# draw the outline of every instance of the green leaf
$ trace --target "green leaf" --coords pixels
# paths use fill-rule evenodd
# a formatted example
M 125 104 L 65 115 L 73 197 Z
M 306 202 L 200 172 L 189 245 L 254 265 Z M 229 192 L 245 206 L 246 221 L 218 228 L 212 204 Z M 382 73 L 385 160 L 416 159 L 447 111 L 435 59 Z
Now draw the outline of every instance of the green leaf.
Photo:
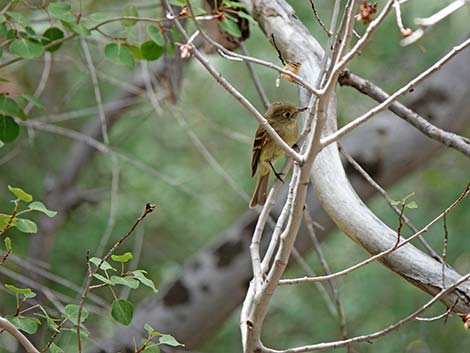
M 114 261 L 122 263 L 125 263 L 131 260 L 133 257 L 132 253 L 128 252 L 127 252 L 122 255 L 112 255 L 111 258 Z
M 5 95 L 0 95 L 0 111 L 10 115 L 16 116 L 25 121 L 26 117 L 24 113 L 19 107 L 16 101 L 12 99 Z
M 8 188 L 10 192 L 11 192 L 19 199 L 26 202 L 31 202 L 33 199 L 32 195 L 31 195 L 20 188 L 18 187 L 13 187 L 9 185 Z
M 18 295 L 23 295 L 28 298 L 32 298 L 36 296 L 36 294 L 29 288 L 19 288 L 13 285 L 7 284 L 5 284 L 5 287 L 11 291 Z
M 100 281 L 111 286 L 114 286 L 114 283 L 110 280 L 103 276 L 99 274 L 95 273 L 94 275 L 93 273 L 93 277 L 94 277 Z
M 184 0 L 169 0 L 169 3 L 175 6 L 186 6 L 186 1 Z
M 75 324 L 77 324 L 78 318 L 79 306 L 74 304 L 69 304 L 65 306 L 65 314 L 67 318 Z M 88 316 L 88 312 L 86 308 L 84 306 L 82 309 L 80 320 L 81 323 L 85 321 L 86 320 Z
M 144 323 L 144 328 L 149 334 L 155 330 L 150 326 L 150 325 L 146 323 L 145 325 Z
M 66 22 L 74 22 L 76 21 L 76 17 L 72 14 L 70 4 L 65 2 L 53 2 L 55 3 L 50 3 L 47 9 L 49 13 L 50 14 L 54 17 Z
M 107 12 L 94 12 L 88 16 L 88 19 L 95 21 L 102 22 L 109 19 L 113 17 L 113 16 L 111 13 Z
M 114 63 L 122 65 L 125 65 L 130 68 L 134 68 L 134 59 L 129 49 L 125 46 L 121 44 L 113 43 L 109 43 L 111 44 L 106 45 L 105 50 L 104 48 L 106 58 L 107 58 Z
M 163 53 L 163 47 L 160 46 L 152 40 L 150 40 L 141 44 L 141 47 L 140 47 L 143 58 L 150 61 L 158 59 Z
M 12 41 L 9 46 L 9 51 L 13 54 L 21 57 L 26 59 L 30 59 L 41 56 L 44 52 L 43 45 L 38 41 L 34 39 L 29 38 L 19 38 Z
M 223 0 L 223 3 L 227 4 L 230 7 L 235 9 L 240 8 L 248 8 L 248 6 L 246 4 L 239 2 L 228 0 Z
M 11 216 L 8 215 L 4 215 L 0 214 L 0 230 L 3 230 L 7 225 L 10 221 Z M 13 226 L 14 226 L 15 220 L 14 218 L 11 224 Z
M 85 26 L 81 24 L 78 24 L 74 22 L 68 22 L 62 21 L 61 23 L 70 31 L 74 33 L 81 34 L 79 35 L 87 36 L 91 35 L 91 33 L 89 29 Z
M 149 324 L 146 324 L 145 323 L 144 328 L 148 333 L 151 337 L 161 336 L 162 334 L 159 332 L 154 330 Z
M 103 262 L 100 267 L 100 269 L 105 271 L 112 270 L 116 271 L 116 269 L 111 266 L 107 261 L 103 261 Z M 97 257 L 93 257 L 89 259 L 91 263 L 98 267 L 102 260 L 103 259 L 101 259 Z
M 163 46 L 165 42 L 163 35 L 161 32 L 160 28 L 159 28 L 154 25 L 149 25 L 147 28 L 147 32 L 151 40 L 152 40 L 158 45 L 163 47 Z
M 45 205 L 41 202 L 39 201 L 35 201 L 28 205 L 28 207 L 29 209 L 41 212 L 45 214 L 49 217 L 54 217 L 57 213 L 56 211 L 48 210 Z
M 35 106 L 39 108 L 44 109 L 44 106 L 40 100 L 34 96 L 29 94 L 24 94 L 20 96 L 22 98 L 28 102 L 29 102 Z
M 5 145 L 3 141 L 1 139 L 0 141 L 0 148 L 4 146 Z
M 65 353 L 63 349 L 62 349 L 54 343 L 53 342 L 50 346 L 49 351 L 50 349 L 50 353 Z
M 241 32 L 236 22 L 230 19 L 227 18 L 223 20 L 217 22 L 220 27 L 226 32 L 236 37 L 241 37 Z
M 6 13 L 8 17 L 9 17 L 15 22 L 18 24 L 25 26 L 29 24 L 29 20 L 22 14 L 18 12 L 8 11 Z
M 42 44 L 45 46 L 49 44 L 54 41 L 61 39 L 65 36 L 64 35 L 63 31 L 59 28 L 55 27 L 49 27 L 43 34 Z M 59 49 L 62 44 L 63 43 L 59 43 L 48 48 L 46 50 L 50 52 L 53 52 Z
M 12 250 L 11 239 L 8 237 L 7 236 L 4 240 L 4 243 L 7 251 L 11 252 Z
M 416 202 L 414 201 L 410 201 L 410 202 L 406 204 L 406 207 L 410 209 L 414 209 L 418 208 L 418 206 Z
M 132 54 L 134 58 L 140 60 L 144 59 L 143 57 L 139 46 L 133 45 L 126 43 L 124 44 L 123 44 Z
M 118 285 L 123 285 L 128 287 L 134 289 L 138 288 L 140 283 L 137 280 L 130 278 L 115 276 L 111 276 L 111 280 L 113 284 Z
M 17 328 L 29 334 L 34 334 L 37 330 L 40 323 L 38 319 L 30 317 L 18 316 L 14 316 L 8 315 L 4 317 L 9 321 Z
M 258 25 L 258 24 L 254 18 L 250 15 L 247 13 L 243 11 L 239 11 L 237 14 L 240 18 L 244 18 L 248 20 L 249 21 L 251 25 Z
M 168 334 L 162 334 L 159 339 L 159 343 L 164 344 L 175 347 L 178 346 L 184 346 L 184 344 L 179 343 L 174 337 Z
M 132 272 L 132 273 L 137 280 L 138 280 L 144 285 L 150 288 L 154 291 L 154 293 L 158 292 L 153 281 L 145 276 L 145 271 L 141 270 L 136 270 Z
M 0 22 L 2 25 L 4 21 L 5 23 L 6 19 L 5 15 L 4 15 L 0 13 Z M 1 32 L 0 31 L 0 36 L 2 36 Z
M 400 200 L 392 200 L 391 203 L 392 205 L 397 206 L 395 205 L 399 205 L 403 202 Z
M 134 305 L 130 302 L 128 300 L 122 299 L 117 299 L 113 301 L 111 313 L 112 317 L 118 322 L 124 325 L 129 325 L 132 321 L 134 310 Z
M 137 17 L 139 16 L 136 6 L 130 4 L 126 6 L 122 12 L 122 16 Z M 130 27 L 136 24 L 137 20 L 121 20 L 120 22 L 123 26 Z
M 37 233 L 37 227 L 36 223 L 28 219 L 16 218 L 16 222 L 15 225 L 18 229 L 19 230 L 25 233 L 30 233 L 32 234 Z

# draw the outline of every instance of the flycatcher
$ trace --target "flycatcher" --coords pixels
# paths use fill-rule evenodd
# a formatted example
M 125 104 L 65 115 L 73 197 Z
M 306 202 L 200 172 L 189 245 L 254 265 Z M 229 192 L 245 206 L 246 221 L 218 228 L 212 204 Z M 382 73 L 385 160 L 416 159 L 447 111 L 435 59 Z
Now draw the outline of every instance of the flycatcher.
M 272 137 L 267 132 L 260 124 L 256 132 L 252 153 L 252 160 L 251 164 L 253 177 L 258 170 L 258 177 L 256 185 L 249 207 L 254 208 L 257 204 L 264 205 L 266 201 L 268 190 L 270 170 L 272 169 L 278 178 L 280 178 L 273 166 L 277 159 L 284 155 L 284 151 Z M 291 104 L 283 102 L 275 102 L 270 106 L 265 114 L 265 117 L 269 123 L 278 134 L 290 147 L 296 143 L 298 136 L 298 132 L 297 123 L 295 119 L 298 113 L 305 110 L 306 108 L 299 109 Z

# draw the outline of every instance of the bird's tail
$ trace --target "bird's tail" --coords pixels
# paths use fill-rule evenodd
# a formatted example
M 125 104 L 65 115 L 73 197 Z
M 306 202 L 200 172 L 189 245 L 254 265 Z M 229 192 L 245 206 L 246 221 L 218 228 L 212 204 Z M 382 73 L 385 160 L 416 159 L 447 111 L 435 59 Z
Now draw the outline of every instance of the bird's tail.
M 268 173 L 263 175 L 259 175 L 257 181 L 255 189 L 249 205 L 250 208 L 254 208 L 257 204 L 261 205 L 261 206 L 265 204 L 267 198 L 269 179 L 269 171 Z

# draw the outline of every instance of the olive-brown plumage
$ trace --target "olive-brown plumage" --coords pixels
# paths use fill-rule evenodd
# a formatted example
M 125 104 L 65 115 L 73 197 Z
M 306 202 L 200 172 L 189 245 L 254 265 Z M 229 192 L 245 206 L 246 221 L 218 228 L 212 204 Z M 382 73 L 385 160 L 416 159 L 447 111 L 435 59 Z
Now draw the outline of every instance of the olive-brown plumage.
M 253 177 L 258 172 L 257 182 L 249 207 L 254 208 L 257 204 L 264 205 L 267 197 L 269 181 L 269 175 L 271 170 L 271 166 L 284 154 L 284 151 L 266 131 L 260 124 L 256 132 L 252 153 L 252 160 L 251 165 Z M 297 123 L 295 119 L 300 110 L 296 107 L 289 103 L 279 102 L 274 102 L 265 113 L 265 117 L 269 123 L 278 134 L 290 147 L 296 143 L 298 135 Z

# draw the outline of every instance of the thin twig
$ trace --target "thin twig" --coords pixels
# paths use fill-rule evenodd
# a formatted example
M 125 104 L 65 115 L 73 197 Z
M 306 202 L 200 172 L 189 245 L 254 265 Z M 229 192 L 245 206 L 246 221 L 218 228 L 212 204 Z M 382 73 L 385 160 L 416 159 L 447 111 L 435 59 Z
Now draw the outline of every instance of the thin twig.
M 88 275 L 80 300 L 79 307 L 77 315 L 77 329 L 78 351 L 80 353 L 82 352 L 81 338 L 80 334 L 81 318 L 82 311 L 88 294 L 93 276 L 101 267 L 101 266 L 115 251 L 124 241 L 132 235 L 136 228 L 139 224 L 147 215 L 155 210 L 156 205 L 151 203 L 147 203 L 143 212 L 137 219 L 133 225 L 126 234 L 119 239 L 110 249 L 107 253 L 101 260 L 94 270 L 91 269 L 89 258 L 89 254 L 87 254 L 87 271 Z
M 400 208 L 393 204 L 393 200 L 392 199 L 385 190 L 356 162 L 349 153 L 344 150 L 340 144 L 338 148 L 340 152 L 346 159 L 365 180 L 382 196 L 397 215 L 400 215 Z M 418 239 L 424 247 L 429 254 L 429 255 L 440 262 L 443 262 L 442 258 L 437 254 L 421 235 L 418 238 Z M 405 215 L 402 215 L 403 219 L 405 223 L 413 233 L 417 233 L 418 230 Z
M 337 277 L 345 275 L 374 261 L 383 257 L 398 249 L 412 241 L 416 237 L 426 232 L 435 224 L 458 205 L 465 197 L 469 195 L 470 191 L 470 183 L 468 183 L 465 189 L 461 195 L 443 212 L 436 217 L 418 232 L 414 234 L 408 238 L 404 240 L 397 246 L 393 245 L 390 249 L 385 250 L 361 262 L 347 268 L 341 271 L 336 272 L 329 275 L 314 277 L 315 278 L 306 277 L 280 280 L 279 284 L 283 285 L 288 284 L 306 283 L 326 280 Z
M 408 83 L 391 95 L 384 101 L 367 112 L 355 119 L 353 121 L 339 129 L 335 132 L 322 139 L 321 146 L 323 148 L 339 139 L 357 127 L 365 122 L 378 113 L 385 109 L 395 101 L 399 96 L 403 95 L 424 79 L 439 69 L 453 57 L 470 45 L 470 39 L 467 39 L 466 41 L 456 46 L 443 57 L 440 59 L 433 65 L 410 81 Z
M 314 0 L 309 0 L 315 17 L 323 30 L 325 31 L 328 37 L 332 36 L 333 34 L 333 32 L 328 29 L 321 19 L 316 8 L 316 6 L 314 2 Z
M 388 109 L 404 120 L 412 125 L 425 135 L 431 138 L 457 150 L 465 155 L 470 157 L 470 139 L 442 129 L 432 124 L 424 118 L 412 110 L 400 103 L 396 101 L 389 105 Z M 339 79 L 340 85 L 346 85 L 352 87 L 380 103 L 384 102 L 390 96 L 378 86 L 372 82 L 352 73 L 348 70 L 344 70 Z
M 265 109 L 266 110 L 269 108 L 270 104 L 269 98 L 268 98 L 264 89 L 257 75 L 251 62 L 247 61 L 245 61 L 246 64 L 251 77 L 258 93 Z M 242 51 L 245 56 L 249 56 L 249 54 L 245 44 L 242 42 L 240 45 Z

